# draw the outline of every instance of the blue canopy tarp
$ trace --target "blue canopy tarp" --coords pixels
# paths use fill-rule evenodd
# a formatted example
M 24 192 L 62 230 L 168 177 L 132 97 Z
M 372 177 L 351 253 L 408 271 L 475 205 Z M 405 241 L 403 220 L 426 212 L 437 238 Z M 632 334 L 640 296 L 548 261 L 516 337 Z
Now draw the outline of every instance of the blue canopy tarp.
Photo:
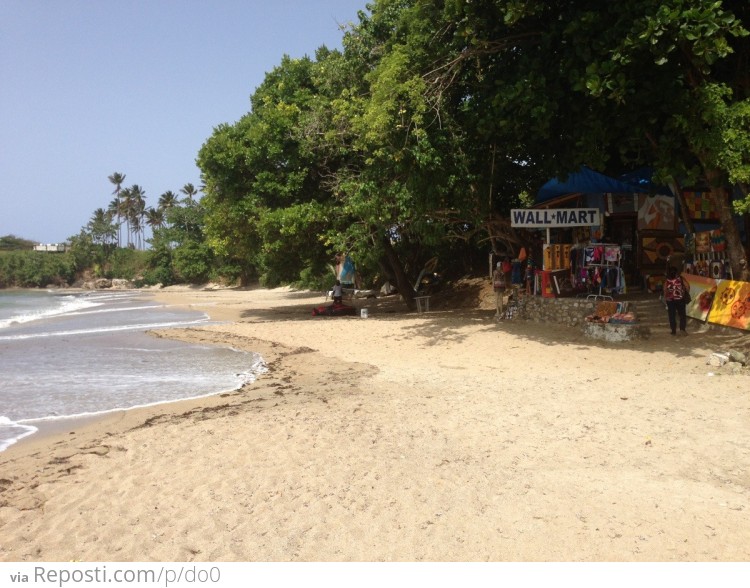
M 630 182 L 613 178 L 597 172 L 584 166 L 577 172 L 571 173 L 564 182 L 556 178 L 545 183 L 537 194 L 535 203 L 539 204 L 567 194 L 580 193 L 588 194 L 593 193 L 649 193 L 651 182 L 634 181 Z

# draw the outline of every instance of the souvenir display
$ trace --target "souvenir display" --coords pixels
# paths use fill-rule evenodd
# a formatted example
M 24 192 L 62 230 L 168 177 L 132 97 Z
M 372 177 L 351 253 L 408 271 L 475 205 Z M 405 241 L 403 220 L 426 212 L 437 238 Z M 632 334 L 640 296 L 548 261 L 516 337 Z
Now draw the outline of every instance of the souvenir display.
M 685 250 L 685 242 L 683 236 L 673 233 L 665 233 L 645 232 L 640 234 L 640 263 L 639 265 L 642 270 L 654 270 L 662 272 L 666 269 L 669 258 L 679 254 L 684 256 Z
M 689 274 L 717 279 L 733 279 L 731 265 L 727 256 L 726 236 L 720 228 L 712 231 L 705 231 L 686 236 L 686 242 L 694 242 L 694 247 L 691 255 L 692 261 L 685 265 L 684 271 Z
M 684 200 L 688 210 L 689 217 L 695 220 L 718 220 L 719 216 L 716 210 L 711 197 L 710 192 L 690 191 L 683 191 Z

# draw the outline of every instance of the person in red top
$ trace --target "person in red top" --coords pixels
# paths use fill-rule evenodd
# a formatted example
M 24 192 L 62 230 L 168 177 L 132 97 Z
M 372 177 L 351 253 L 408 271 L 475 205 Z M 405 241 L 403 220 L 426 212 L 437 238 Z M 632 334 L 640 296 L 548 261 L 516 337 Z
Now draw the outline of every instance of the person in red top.
M 688 290 L 688 286 L 678 273 L 675 267 L 671 266 L 668 269 L 666 278 L 663 288 L 664 297 L 667 307 L 669 322 L 672 336 L 676 334 L 676 318 L 679 316 L 680 335 L 687 336 L 686 327 L 686 294 Z

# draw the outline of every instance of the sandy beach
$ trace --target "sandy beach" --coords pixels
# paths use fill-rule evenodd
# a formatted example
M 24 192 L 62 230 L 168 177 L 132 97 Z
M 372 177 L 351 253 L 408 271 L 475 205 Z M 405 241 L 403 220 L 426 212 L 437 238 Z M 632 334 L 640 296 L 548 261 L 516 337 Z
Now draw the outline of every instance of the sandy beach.
M 750 375 L 728 374 L 706 364 L 709 354 L 728 345 L 745 345 L 750 334 L 712 330 L 674 339 L 666 329 L 641 342 L 608 344 L 587 339 L 576 329 L 516 321 L 495 323 L 490 303 L 410 314 L 398 300 L 356 300 L 356 307 L 368 307 L 370 317 L 312 318 L 311 309 L 325 301 L 321 294 L 288 290 L 204 290 L 180 288 L 156 292 L 160 301 L 205 310 L 218 324 L 156 335 L 259 351 L 269 370 L 254 383 L 233 393 L 112 414 L 89 423 L 65 423 L 0 452 L 0 561 L 747 561 L 750 557 Z

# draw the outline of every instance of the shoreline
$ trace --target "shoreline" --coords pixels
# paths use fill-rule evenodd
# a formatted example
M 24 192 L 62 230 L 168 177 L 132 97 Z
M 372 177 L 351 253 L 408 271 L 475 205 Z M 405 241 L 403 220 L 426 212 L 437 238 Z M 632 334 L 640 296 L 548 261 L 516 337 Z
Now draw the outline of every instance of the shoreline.
M 12 448 L 17 448 L 33 442 L 47 443 L 46 437 L 62 438 L 81 428 L 95 424 L 101 420 L 111 420 L 112 415 L 133 411 L 146 410 L 162 404 L 170 404 L 191 401 L 235 391 L 236 390 L 223 390 L 170 400 L 156 401 L 152 403 L 122 408 L 113 408 L 91 413 L 28 418 L 12 421 L 13 425 L 23 429 L 35 429 L 23 433 L 18 437 L 13 438 L 5 448 L 0 451 L 0 457 Z M 133 294 L 157 300 L 160 291 L 155 289 L 133 289 L 93 290 L 82 288 L 65 287 L 67 288 L 12 288 L 11 290 L 19 292 L 35 292 L 41 290 L 61 295 L 101 294 Z M 178 286 L 168 290 L 186 293 L 194 290 L 194 287 Z M 173 305 L 189 310 L 196 310 L 191 304 L 178 302 Z M 252 374 L 253 381 L 259 376 L 255 368 L 247 372 Z M 215 320 L 207 312 L 201 309 L 209 322 Z M 173 328 L 177 330 L 188 327 L 182 326 Z M 159 331 L 159 329 L 149 329 L 146 334 L 150 331 Z M 228 347 L 218 342 L 218 346 Z M 202 321 L 196 326 L 201 326 Z
M 0 561 L 744 561 L 750 558 L 750 376 L 709 377 L 705 359 L 723 339 L 721 334 L 705 333 L 675 341 L 666 330 L 643 342 L 614 346 L 594 342 L 569 329 L 544 324 L 496 323 L 486 308 L 439 310 L 422 315 L 406 312 L 396 300 L 356 301 L 357 307 L 369 307 L 369 318 L 311 318 L 311 309 L 323 302 L 321 294 L 288 290 L 176 290 L 155 292 L 157 299 L 205 311 L 221 324 L 153 333 L 160 336 L 247 349 L 260 354 L 269 371 L 238 391 L 128 411 L 9 447 L 0 457 Z

